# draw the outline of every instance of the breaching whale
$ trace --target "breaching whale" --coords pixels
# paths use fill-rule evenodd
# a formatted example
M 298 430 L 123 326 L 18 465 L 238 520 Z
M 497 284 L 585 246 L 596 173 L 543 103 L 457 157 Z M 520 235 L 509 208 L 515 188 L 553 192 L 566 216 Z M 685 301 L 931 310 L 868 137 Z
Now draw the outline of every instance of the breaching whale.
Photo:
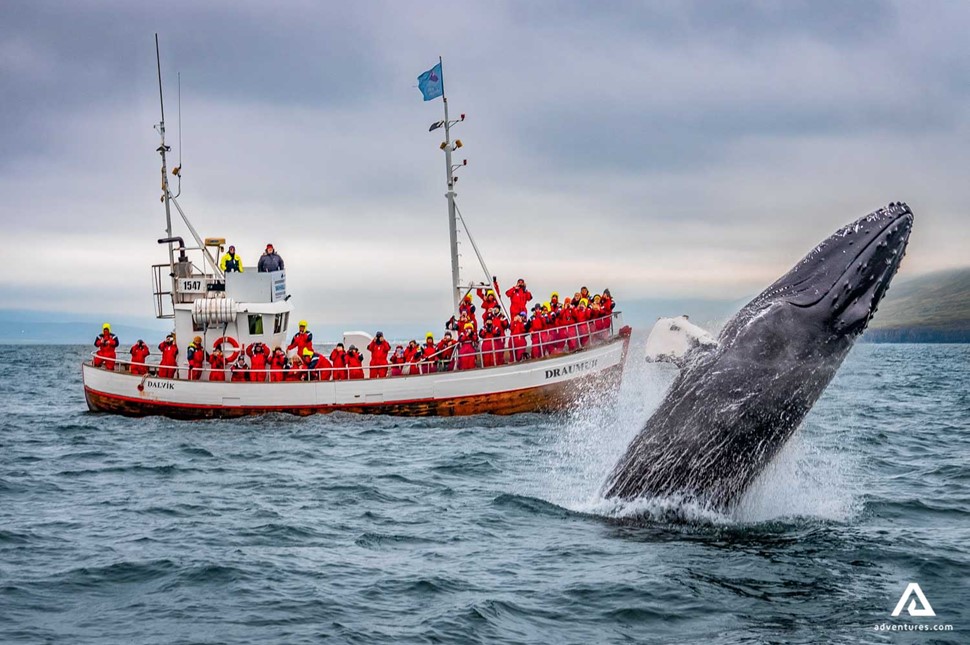
M 614 468 L 601 491 L 605 497 L 629 500 L 642 497 L 673 497 L 719 511 L 729 510 L 794 432 L 829 383 L 855 341 L 864 330 L 899 267 L 911 231 L 913 214 L 904 203 L 893 203 L 834 232 L 788 272 L 738 312 L 723 328 L 716 342 L 693 332 L 690 350 L 675 361 L 682 368 L 661 403 Z

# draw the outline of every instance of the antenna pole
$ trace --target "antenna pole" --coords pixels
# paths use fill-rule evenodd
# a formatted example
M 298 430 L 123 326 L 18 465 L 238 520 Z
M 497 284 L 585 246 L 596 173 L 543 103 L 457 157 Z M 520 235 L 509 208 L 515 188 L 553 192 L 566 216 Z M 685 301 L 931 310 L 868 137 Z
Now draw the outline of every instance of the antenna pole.
M 444 90 L 443 62 L 439 55 L 439 65 L 441 69 L 442 94 L 444 114 L 446 175 L 448 191 L 445 196 L 448 202 L 449 229 L 451 253 L 452 279 L 453 289 L 452 289 L 454 313 L 457 317 L 460 301 L 462 288 L 460 284 L 457 238 L 457 225 L 453 169 L 452 162 L 452 149 L 450 135 L 450 126 L 447 99 Z
M 170 203 L 170 193 L 167 175 L 167 166 L 166 153 L 169 149 L 165 142 L 164 102 L 163 97 L 158 35 L 156 32 L 155 36 L 157 68 L 161 114 L 161 120 L 157 129 L 161 138 L 161 143 L 157 150 L 161 157 L 162 198 L 164 203 L 166 216 L 166 237 L 172 239 L 172 223 Z M 169 241 L 168 245 L 170 264 L 170 272 L 172 283 L 172 290 L 171 294 L 174 307 L 177 297 L 177 279 L 175 275 L 175 259 L 173 242 Z

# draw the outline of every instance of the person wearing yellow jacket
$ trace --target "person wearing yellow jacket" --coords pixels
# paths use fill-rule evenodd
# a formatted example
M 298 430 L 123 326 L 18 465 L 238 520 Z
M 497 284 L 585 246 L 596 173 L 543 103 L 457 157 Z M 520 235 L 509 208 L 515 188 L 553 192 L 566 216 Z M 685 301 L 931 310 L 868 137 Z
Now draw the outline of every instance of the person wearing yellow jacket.
M 229 245 L 227 253 L 223 255 L 220 261 L 220 268 L 224 273 L 233 272 L 244 272 L 243 264 L 241 257 L 236 254 L 235 245 Z

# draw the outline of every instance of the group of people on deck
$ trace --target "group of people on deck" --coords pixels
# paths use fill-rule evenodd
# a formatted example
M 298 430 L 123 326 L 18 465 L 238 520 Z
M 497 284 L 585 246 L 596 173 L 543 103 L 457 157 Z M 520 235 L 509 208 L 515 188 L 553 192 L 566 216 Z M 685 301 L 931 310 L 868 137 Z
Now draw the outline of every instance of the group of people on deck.
M 533 297 L 522 278 L 504 294 L 511 300 L 507 315 L 496 293 L 500 293 L 497 280 L 493 278 L 494 289 L 478 289 L 479 306 L 474 305 L 470 292 L 461 300 L 458 314 L 445 323 L 447 330 L 438 342 L 430 331 L 421 345 L 415 340 L 393 349 L 380 330 L 366 347 L 371 357 L 366 366 L 357 346 L 338 343 L 328 355 L 316 350 L 306 320 L 299 321 L 299 329 L 285 349 L 256 342 L 227 356 L 219 345 L 207 353 L 202 337 L 195 336 L 187 349 L 187 378 L 191 380 L 269 382 L 319 380 L 349 380 L 366 378 L 380 378 L 496 366 L 572 351 L 606 339 L 610 333 L 612 315 L 615 305 L 609 290 L 593 296 L 585 286 L 568 298 L 563 299 L 554 291 L 548 301 L 528 307 Z M 114 371 L 118 339 L 107 322 L 95 342 L 94 366 Z M 171 333 L 157 346 L 160 353 L 157 376 L 173 379 L 178 373 L 178 347 Z M 149 374 L 148 357 L 152 352 L 142 339 L 130 348 L 129 373 L 139 375 Z

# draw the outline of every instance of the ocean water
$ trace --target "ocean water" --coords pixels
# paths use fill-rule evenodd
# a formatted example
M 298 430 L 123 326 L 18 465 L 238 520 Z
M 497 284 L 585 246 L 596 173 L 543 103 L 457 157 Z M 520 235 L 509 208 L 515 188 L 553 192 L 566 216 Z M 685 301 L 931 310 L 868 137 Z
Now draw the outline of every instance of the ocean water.
M 401 643 L 405 642 L 514 643 L 969 642 L 970 638 L 970 345 L 858 345 L 795 437 L 729 517 L 647 502 L 621 508 L 598 498 L 597 491 L 620 453 L 661 398 L 671 373 L 632 359 L 617 400 L 582 399 L 568 415 L 410 419 L 339 414 L 302 418 L 279 415 L 232 421 L 177 422 L 161 418 L 129 419 L 86 412 L 78 365 L 87 348 L 0 347 L 0 643 Z M 936 617 L 889 616 L 909 582 L 919 583 Z M 954 631 L 890 632 L 876 626 L 952 625 Z

